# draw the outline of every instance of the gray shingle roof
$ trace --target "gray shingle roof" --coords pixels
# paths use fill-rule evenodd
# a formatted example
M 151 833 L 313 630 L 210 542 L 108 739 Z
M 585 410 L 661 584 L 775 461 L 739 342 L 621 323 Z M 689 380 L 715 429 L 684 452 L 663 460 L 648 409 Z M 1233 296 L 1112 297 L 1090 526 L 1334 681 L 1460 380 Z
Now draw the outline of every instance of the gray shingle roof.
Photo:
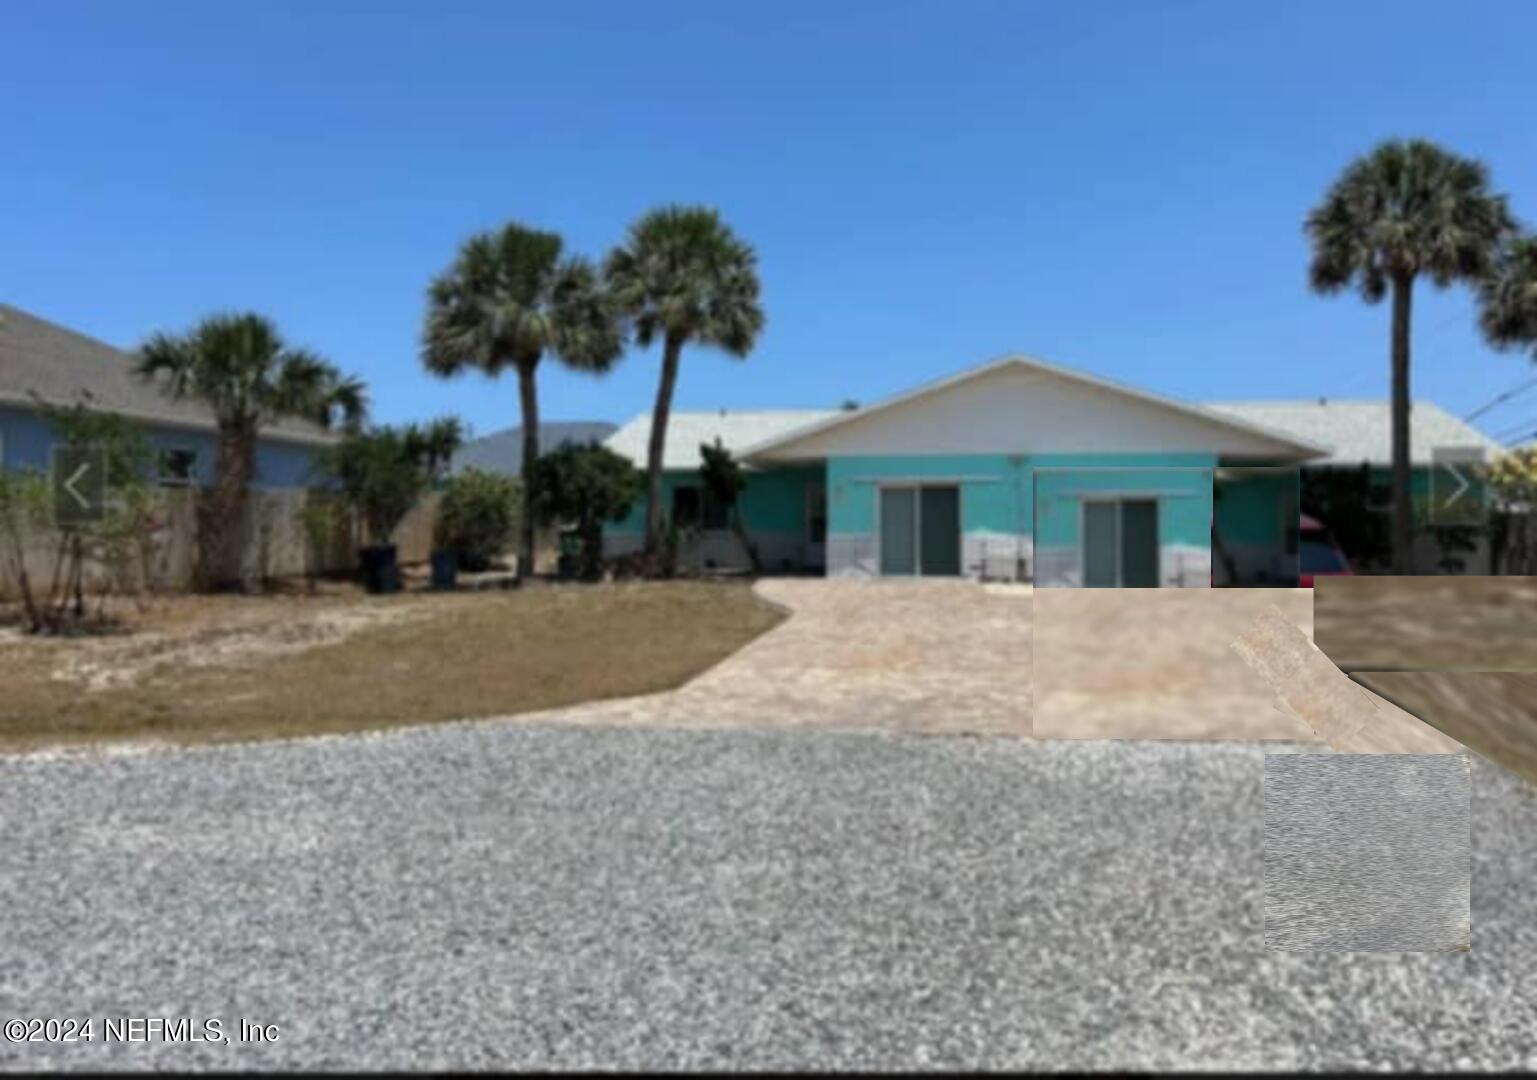
M 785 435 L 796 429 L 838 415 L 836 410 L 719 410 L 673 412 L 669 417 L 664 454 L 664 468 L 670 470 L 697 470 L 701 463 L 699 448 L 701 443 L 713 443 L 718 439 L 725 448 L 733 452 Z M 639 467 L 645 468 L 652 415 L 648 412 L 632 418 L 607 439 L 606 446 L 627 457 Z
M 1375 401 L 1273 401 L 1204 403 L 1205 408 L 1333 450 L 1329 456 L 1308 461 L 1308 465 L 1370 463 L 1385 465 L 1391 462 L 1391 416 L 1388 403 Z M 665 463 L 666 469 L 689 470 L 699 468 L 698 445 L 719 438 L 726 447 L 736 453 L 838 415 L 836 410 L 723 410 L 707 412 L 675 411 L 670 418 Z M 1411 424 L 1411 457 L 1415 463 L 1430 464 L 1432 447 L 1484 447 L 1492 457 L 1502 449 L 1493 439 L 1429 401 L 1414 402 Z M 644 468 L 651 414 L 635 416 L 607 439 L 607 445 Z
M 1324 401 L 1285 400 L 1207 403 L 1207 407 L 1243 420 L 1295 433 L 1299 437 L 1332 449 L 1331 455 L 1308 464 L 1359 465 L 1362 461 L 1379 465 L 1391 464 L 1391 410 L 1386 401 Z M 1492 456 L 1501 450 L 1499 443 L 1430 401 L 1413 402 L 1410 426 L 1411 462 L 1430 465 L 1434 447 L 1482 447 Z
M 514 476 L 520 474 L 523 454 L 521 425 L 505 429 L 467 442 L 454 457 L 449 468 L 451 475 L 470 468 Z M 568 444 L 580 444 L 592 441 L 601 442 L 616 430 L 616 425 L 606 421 L 540 423 L 539 428 L 540 453 L 544 453 Z
M 67 406 L 82 403 L 147 423 L 207 430 L 217 428 L 212 410 L 196 400 L 173 401 L 154 383 L 144 382 L 132 371 L 136 360 L 131 354 L 8 305 L 0 304 L 0 403 L 34 409 L 34 394 L 48 404 Z M 263 428 L 262 437 L 310 443 L 329 442 L 336 438 L 324 429 L 306 421 L 289 419 Z

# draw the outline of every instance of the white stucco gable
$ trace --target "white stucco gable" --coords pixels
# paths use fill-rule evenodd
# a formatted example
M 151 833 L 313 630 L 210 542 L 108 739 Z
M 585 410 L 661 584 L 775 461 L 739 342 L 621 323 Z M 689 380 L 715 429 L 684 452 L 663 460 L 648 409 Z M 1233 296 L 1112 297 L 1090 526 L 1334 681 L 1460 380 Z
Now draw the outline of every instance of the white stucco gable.
M 784 462 L 850 455 L 1049 453 L 1213 453 L 1225 458 L 1299 462 L 1327 452 L 1291 435 L 1022 356 L 1008 356 L 856 411 L 845 412 L 743 450 L 743 456 L 761 462 Z

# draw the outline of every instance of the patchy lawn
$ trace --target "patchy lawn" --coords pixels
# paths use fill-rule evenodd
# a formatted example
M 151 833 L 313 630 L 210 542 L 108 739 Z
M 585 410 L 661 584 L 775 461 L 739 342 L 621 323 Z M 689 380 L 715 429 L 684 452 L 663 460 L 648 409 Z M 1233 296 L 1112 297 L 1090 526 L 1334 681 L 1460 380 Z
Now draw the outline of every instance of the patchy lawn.
M 346 731 L 523 712 L 672 689 L 718 662 L 784 618 L 742 584 L 671 582 L 584 586 L 535 586 L 520 590 L 471 594 L 409 594 L 380 598 L 332 588 L 323 596 L 181 597 L 156 600 L 146 611 L 123 610 L 130 631 L 94 637 L 33 639 L 0 629 L 0 750 L 100 740 L 217 741 Z

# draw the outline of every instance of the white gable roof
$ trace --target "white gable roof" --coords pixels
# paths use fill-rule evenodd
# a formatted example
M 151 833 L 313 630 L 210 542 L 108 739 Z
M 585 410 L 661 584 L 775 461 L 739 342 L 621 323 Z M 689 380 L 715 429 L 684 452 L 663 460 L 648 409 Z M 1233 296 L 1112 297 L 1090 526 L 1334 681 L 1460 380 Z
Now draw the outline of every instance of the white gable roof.
M 1292 432 L 1302 438 L 1329 448 L 1330 456 L 1313 464 L 1358 465 L 1364 461 L 1378 466 L 1391 464 L 1391 408 L 1386 401 L 1323 401 L 1259 401 L 1210 403 L 1210 409 L 1242 420 Z M 1483 447 L 1491 458 L 1502 450 L 1498 442 L 1431 402 L 1415 401 L 1412 406 L 1410 427 L 1411 461 L 1416 464 L 1431 464 L 1433 447 Z
M 1223 457 L 1299 461 L 1321 456 L 1328 450 L 1286 431 L 1137 390 L 1029 357 L 1009 355 L 859 410 L 833 413 L 821 420 L 744 448 L 741 455 L 764 462 L 806 460 L 832 455 L 1010 453 L 1214 453 Z
M 696 470 L 701 466 L 700 443 L 713 444 L 717 441 L 738 457 L 745 448 L 805 427 L 837 414 L 832 410 L 719 410 L 715 411 L 675 411 L 669 416 L 664 453 L 664 468 L 668 470 Z M 646 468 L 652 417 L 649 412 L 635 416 L 605 440 L 604 445 L 629 459 L 640 468 Z

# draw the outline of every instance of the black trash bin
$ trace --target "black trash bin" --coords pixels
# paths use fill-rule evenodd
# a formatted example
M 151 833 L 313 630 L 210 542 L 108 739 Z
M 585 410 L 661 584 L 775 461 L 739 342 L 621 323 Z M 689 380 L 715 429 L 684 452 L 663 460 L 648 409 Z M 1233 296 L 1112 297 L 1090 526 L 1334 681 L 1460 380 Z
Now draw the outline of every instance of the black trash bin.
M 456 587 L 459 558 L 455 550 L 434 550 L 430 555 L 431 569 L 431 588 L 442 590 L 450 590 Z
M 396 546 L 392 544 L 366 546 L 359 550 L 360 572 L 365 589 L 371 593 L 381 594 L 398 592 L 401 586 Z

